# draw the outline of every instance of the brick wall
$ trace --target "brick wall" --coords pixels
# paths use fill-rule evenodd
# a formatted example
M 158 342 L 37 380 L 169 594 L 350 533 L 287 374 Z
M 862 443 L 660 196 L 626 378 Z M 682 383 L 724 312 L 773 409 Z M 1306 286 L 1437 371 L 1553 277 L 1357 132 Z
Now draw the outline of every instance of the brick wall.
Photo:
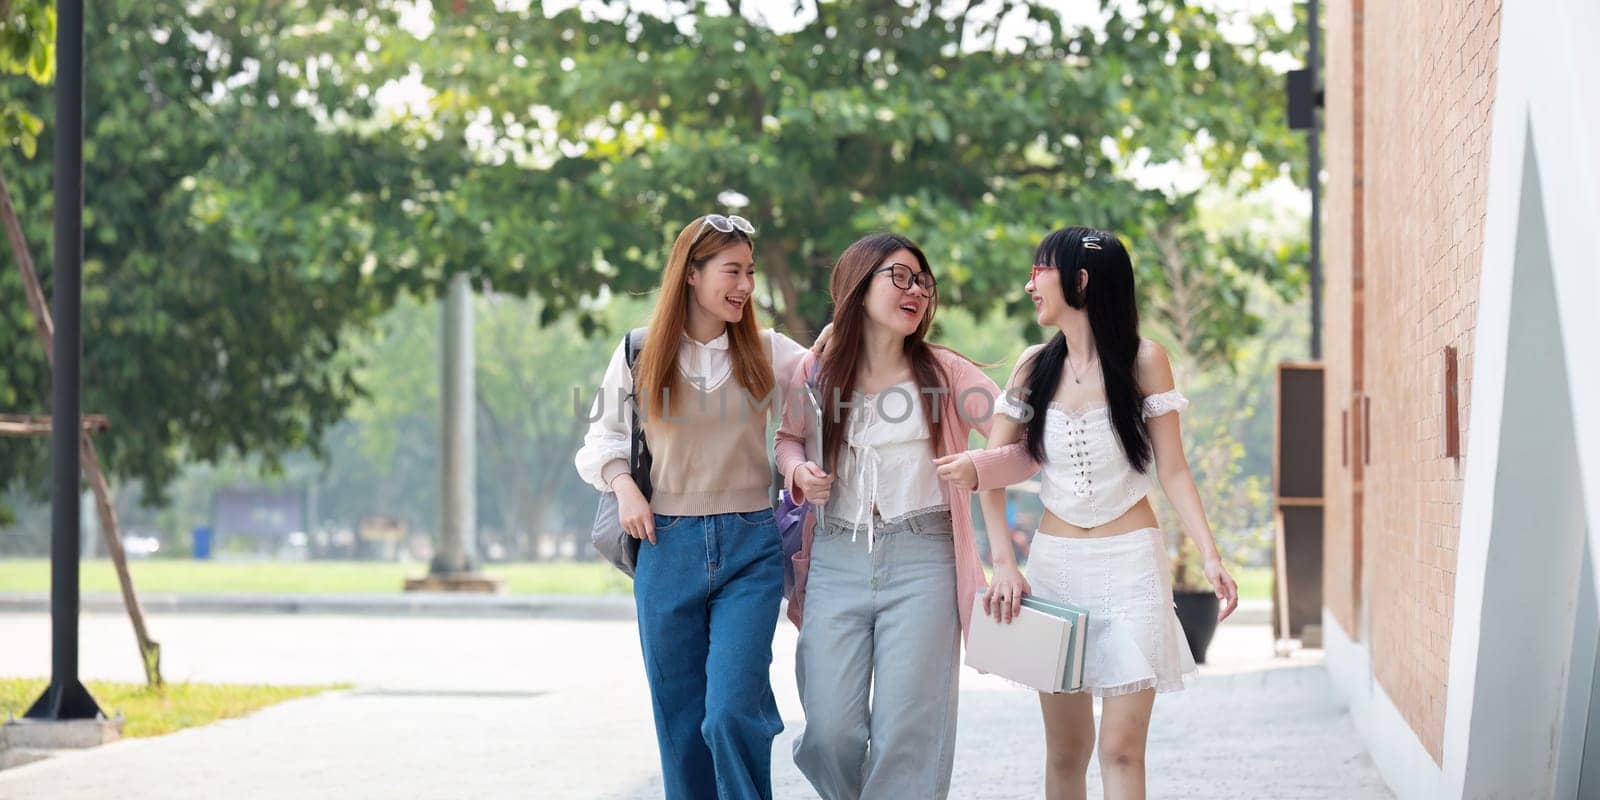
M 1358 49 L 1355 18 L 1362 1 L 1330 3 L 1325 15 L 1325 82 L 1324 138 L 1327 176 L 1324 186 L 1324 226 L 1323 253 L 1325 296 L 1323 347 L 1325 370 L 1325 433 L 1324 605 L 1349 636 L 1360 639 L 1355 583 L 1353 513 L 1354 478 L 1350 461 L 1350 409 L 1354 398 L 1353 287 L 1356 254 L 1355 208 L 1359 170 L 1356 162 L 1359 118 L 1354 109 L 1360 88 L 1360 76 L 1354 65 Z
M 1437 761 L 1441 755 L 1463 461 L 1443 457 L 1443 348 L 1453 345 L 1460 354 L 1459 412 L 1464 436 L 1470 408 L 1472 337 L 1476 314 L 1499 13 L 1497 0 L 1451 0 L 1444 2 L 1339 3 L 1330 9 L 1328 261 L 1330 306 L 1340 297 L 1342 318 L 1329 313 L 1329 547 L 1327 603 L 1336 618 L 1369 646 L 1375 676 Z M 1362 439 L 1370 436 L 1369 464 L 1361 470 L 1339 463 L 1340 413 L 1351 410 L 1350 460 L 1360 459 Z M 1370 431 L 1361 430 L 1365 403 L 1370 403 Z

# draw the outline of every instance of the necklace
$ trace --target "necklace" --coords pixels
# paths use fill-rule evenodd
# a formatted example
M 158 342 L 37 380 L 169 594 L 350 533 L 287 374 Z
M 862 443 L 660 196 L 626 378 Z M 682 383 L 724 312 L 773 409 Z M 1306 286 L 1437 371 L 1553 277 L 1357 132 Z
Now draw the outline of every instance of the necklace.
M 1070 356 L 1070 354 L 1066 359 L 1067 366 L 1074 382 L 1081 385 L 1082 381 L 1077 369 L 1073 367 Z M 1087 370 L 1095 363 L 1096 359 L 1091 359 L 1084 369 Z

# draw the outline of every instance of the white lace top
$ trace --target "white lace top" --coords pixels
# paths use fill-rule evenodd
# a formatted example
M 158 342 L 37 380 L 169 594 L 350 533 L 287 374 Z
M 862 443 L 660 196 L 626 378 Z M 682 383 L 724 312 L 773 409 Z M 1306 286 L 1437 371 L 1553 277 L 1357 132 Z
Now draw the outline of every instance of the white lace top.
M 838 522 L 849 520 L 856 529 L 866 525 L 870 552 L 875 526 L 873 520 L 874 506 L 886 523 L 945 503 L 933 458 L 932 443 L 915 382 L 907 381 L 863 398 L 863 408 L 852 408 L 839 464 L 833 472 L 839 476 L 823 512 L 826 518 Z
M 1042 468 L 1041 497 L 1044 506 L 1060 519 L 1078 527 L 1092 528 L 1117 519 L 1148 494 L 1152 487 L 1151 472 L 1139 473 L 1132 468 L 1117 437 L 1106 405 L 1071 412 L 1052 401 L 1046 414 L 1045 442 L 1046 461 Z M 1172 412 L 1181 412 L 1189 401 L 1175 389 L 1144 397 L 1143 416 L 1147 419 Z M 1003 395 L 996 404 L 997 411 L 1018 420 L 1025 416 L 1025 407 Z

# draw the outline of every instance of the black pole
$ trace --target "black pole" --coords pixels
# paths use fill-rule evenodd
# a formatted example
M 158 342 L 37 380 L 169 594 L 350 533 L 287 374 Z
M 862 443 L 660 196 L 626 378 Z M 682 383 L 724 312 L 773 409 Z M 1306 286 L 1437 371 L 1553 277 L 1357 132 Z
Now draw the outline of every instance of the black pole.
M 83 131 L 83 0 L 57 0 L 56 81 L 56 116 L 54 164 L 54 249 L 52 292 L 54 366 L 52 386 L 52 568 L 51 599 L 53 655 L 51 684 L 24 716 L 42 720 L 94 719 L 101 711 L 78 677 L 79 560 L 81 547 L 79 438 L 81 434 L 80 405 L 82 219 L 83 187 L 82 139 Z
M 1319 0 L 1308 0 L 1308 68 L 1310 72 L 1312 89 L 1315 99 L 1312 106 L 1312 125 L 1308 131 L 1309 183 L 1311 198 L 1310 243 L 1311 336 L 1310 343 L 1310 356 L 1312 360 L 1320 360 L 1321 354 L 1322 291 L 1321 280 L 1320 169 L 1320 110 L 1323 105 L 1318 46 L 1320 21 Z

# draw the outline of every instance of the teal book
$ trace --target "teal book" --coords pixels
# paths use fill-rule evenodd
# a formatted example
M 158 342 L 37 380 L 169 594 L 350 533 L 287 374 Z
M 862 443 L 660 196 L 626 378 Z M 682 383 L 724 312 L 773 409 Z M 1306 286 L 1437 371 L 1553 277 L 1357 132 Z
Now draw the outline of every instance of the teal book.
M 1068 621 L 1072 627 L 1066 643 L 1066 650 L 1062 655 L 1062 677 L 1061 691 L 1068 692 L 1081 690 L 1082 684 L 1087 629 L 1089 622 L 1089 612 L 1083 609 L 1029 595 L 1022 598 L 1022 605 Z

